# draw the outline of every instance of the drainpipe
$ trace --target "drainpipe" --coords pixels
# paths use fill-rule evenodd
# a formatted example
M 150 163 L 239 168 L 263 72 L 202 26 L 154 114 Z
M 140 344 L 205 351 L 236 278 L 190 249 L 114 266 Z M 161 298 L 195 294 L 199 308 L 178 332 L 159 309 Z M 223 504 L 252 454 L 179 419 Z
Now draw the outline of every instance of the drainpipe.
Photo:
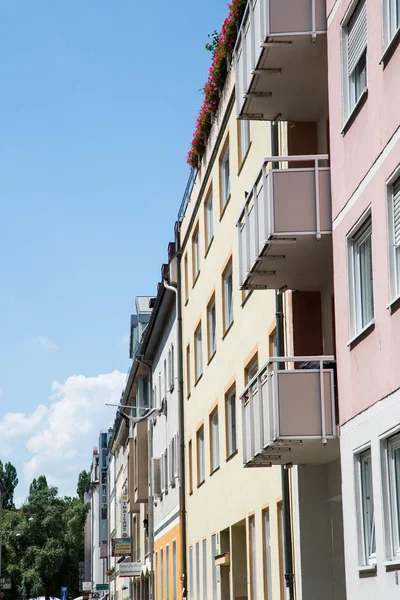
M 179 417 L 179 437 L 180 451 L 179 455 L 180 461 L 179 469 L 180 477 L 179 495 L 180 507 L 181 538 L 182 582 L 182 597 L 187 598 L 187 550 L 186 513 L 185 459 L 184 420 L 184 401 L 183 378 L 183 361 L 182 338 L 182 312 L 181 289 L 181 252 L 180 248 L 176 254 L 177 260 L 177 287 L 168 284 L 164 281 L 165 288 L 174 292 L 176 296 L 177 336 L 178 374 L 178 395 Z M 176 238 L 178 239 L 178 232 L 176 232 Z M 177 244 L 178 249 L 180 244 Z
M 152 419 L 148 421 L 149 425 L 148 432 L 148 466 L 149 488 L 148 519 L 148 527 L 149 549 L 150 556 L 151 574 L 149 580 L 149 600 L 153 600 L 154 596 L 154 560 L 153 556 L 154 552 L 154 529 L 153 480 L 152 466 L 153 450 L 153 428 Z M 149 402 L 150 406 L 153 406 L 152 375 L 152 367 L 138 357 L 134 357 L 139 363 L 148 368 L 149 374 Z
M 290 484 L 289 473 L 290 465 L 281 465 L 281 472 L 282 498 L 282 518 L 283 540 L 284 564 L 284 575 L 286 586 L 288 590 L 288 596 L 289 600 L 294 600 L 294 583 L 292 538 L 291 521 Z M 283 357 L 285 353 L 283 301 L 283 292 L 277 289 L 275 293 L 276 323 L 276 344 L 278 356 Z M 276 120 L 271 122 L 271 147 L 273 156 L 279 156 L 279 140 L 278 121 Z M 277 369 L 285 369 L 285 363 L 277 363 Z M 275 169 L 279 169 L 279 163 L 275 162 L 271 167 Z

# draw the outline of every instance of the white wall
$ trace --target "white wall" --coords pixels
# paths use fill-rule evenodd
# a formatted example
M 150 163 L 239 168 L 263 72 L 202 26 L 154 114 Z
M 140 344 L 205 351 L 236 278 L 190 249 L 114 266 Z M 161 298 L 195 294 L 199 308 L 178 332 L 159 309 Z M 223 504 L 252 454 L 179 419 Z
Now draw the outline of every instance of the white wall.
M 385 462 L 383 458 L 383 447 L 385 438 L 400 428 L 400 391 L 398 390 L 345 424 L 341 429 L 341 444 L 345 546 L 347 593 L 348 600 L 374 600 L 378 597 L 387 600 L 395 599 L 400 597 L 400 582 L 396 583 L 396 572 L 388 570 L 385 564 L 391 558 L 388 552 L 387 545 L 389 534 L 384 524 L 388 514 L 384 498 Z M 358 569 L 359 565 L 358 506 L 356 502 L 355 475 L 355 464 L 354 453 L 366 448 L 369 444 L 371 448 L 374 507 L 375 513 L 377 568 L 377 573 L 369 576 L 361 576 Z

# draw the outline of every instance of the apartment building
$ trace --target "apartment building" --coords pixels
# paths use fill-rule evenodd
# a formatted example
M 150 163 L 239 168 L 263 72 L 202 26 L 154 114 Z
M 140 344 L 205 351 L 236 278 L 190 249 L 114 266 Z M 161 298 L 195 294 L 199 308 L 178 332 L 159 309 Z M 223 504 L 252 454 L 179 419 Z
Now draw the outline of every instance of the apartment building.
M 396 598 L 399 592 L 400 546 L 400 506 L 399 499 L 400 477 L 400 373 L 398 368 L 400 357 L 399 269 L 400 145 L 400 115 L 399 104 L 400 82 L 400 52 L 399 48 L 400 4 L 395 0 L 328 1 L 327 0 L 333 233 L 333 246 L 335 270 L 336 345 L 338 370 L 344 521 L 346 541 L 346 575 L 349 600 L 374 598 L 378 594 L 386 599 Z
M 151 318 L 142 338 L 139 351 L 142 359 L 151 365 L 152 393 L 152 408 L 160 410 L 157 418 L 149 421 L 149 430 L 151 454 L 150 471 L 149 510 L 148 521 L 153 562 L 153 599 L 177 600 L 182 597 L 182 587 L 181 582 L 182 568 L 180 487 L 181 483 L 179 464 L 180 460 L 180 443 L 179 428 L 180 398 L 177 366 L 179 347 L 177 320 L 177 291 L 173 273 L 176 269 L 175 244 L 171 243 L 169 247 L 170 264 L 162 265 L 162 280 L 158 286 L 158 293 L 154 300 Z
M 274 354 L 257 372 L 253 381 L 239 393 L 242 415 L 244 464 L 249 467 L 285 464 L 291 475 L 286 479 L 291 495 L 293 551 L 285 554 L 285 571 L 290 581 L 291 559 L 294 564 L 294 591 L 288 597 L 345 599 L 346 595 L 344 569 L 344 546 L 336 379 L 333 288 L 333 269 L 328 94 L 327 25 L 325 0 L 301 0 L 295 3 L 281 0 L 248 1 L 234 51 L 236 82 L 236 114 L 240 122 L 259 127 L 258 120 L 272 121 L 272 151 L 251 172 L 252 179 L 244 206 L 236 212 L 239 234 L 239 286 L 266 306 L 267 290 L 276 290 L 277 336 Z M 267 314 L 264 307 L 256 312 L 259 321 Z M 286 528 L 286 551 L 289 536 Z

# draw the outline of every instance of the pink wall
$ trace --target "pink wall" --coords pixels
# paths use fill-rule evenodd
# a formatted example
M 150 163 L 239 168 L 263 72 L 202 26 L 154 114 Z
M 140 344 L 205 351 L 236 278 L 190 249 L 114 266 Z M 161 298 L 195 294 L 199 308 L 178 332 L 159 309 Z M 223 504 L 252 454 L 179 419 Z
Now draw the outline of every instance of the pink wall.
M 332 205 L 334 224 L 333 245 L 334 251 L 336 330 L 339 385 L 340 419 L 344 423 L 400 386 L 400 310 L 392 315 L 386 307 L 389 302 L 389 278 L 386 198 L 386 181 L 400 163 L 400 140 L 393 148 L 386 158 L 379 157 L 400 125 L 400 46 L 395 52 L 385 69 L 378 63 L 383 53 L 381 1 L 367 0 L 368 24 L 368 49 L 367 60 L 368 98 L 345 135 L 341 133 L 343 125 L 342 97 L 341 40 L 340 25 L 349 3 L 342 0 L 330 24 L 328 35 L 331 164 L 332 184 Z M 346 235 L 369 205 L 372 205 L 372 232 L 375 315 L 375 329 L 351 351 L 347 345 L 349 338 L 349 315 Z M 376 170 L 369 182 L 346 207 L 349 200 L 373 165 Z M 328 11 L 331 3 L 327 0 Z

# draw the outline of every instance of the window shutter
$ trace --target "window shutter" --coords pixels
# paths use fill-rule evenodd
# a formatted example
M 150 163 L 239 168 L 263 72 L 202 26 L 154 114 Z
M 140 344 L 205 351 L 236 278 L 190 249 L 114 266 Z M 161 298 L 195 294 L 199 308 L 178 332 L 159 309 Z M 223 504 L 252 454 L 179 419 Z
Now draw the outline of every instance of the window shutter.
M 348 24 L 347 31 L 347 48 L 348 70 L 349 75 L 352 73 L 367 45 L 367 13 L 366 0 L 361 0 L 357 6 Z
M 394 244 L 396 248 L 400 247 L 400 177 L 393 185 L 393 209 L 394 231 Z

